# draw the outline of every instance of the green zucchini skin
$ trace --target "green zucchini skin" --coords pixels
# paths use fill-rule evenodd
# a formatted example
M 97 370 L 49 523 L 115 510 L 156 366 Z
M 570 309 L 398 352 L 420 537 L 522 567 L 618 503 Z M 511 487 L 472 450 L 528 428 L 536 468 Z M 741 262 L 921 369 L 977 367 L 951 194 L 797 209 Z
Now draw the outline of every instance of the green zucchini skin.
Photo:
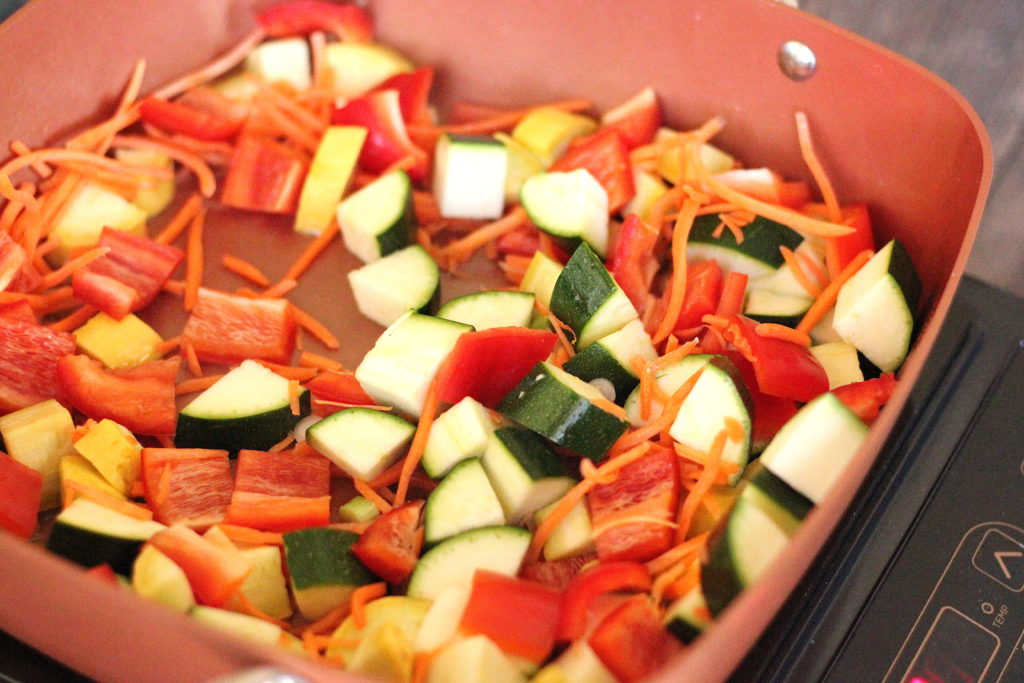
M 104 534 L 55 522 L 46 545 L 48 550 L 86 568 L 90 568 L 105 563 L 109 564 L 116 574 L 129 577 L 135 559 L 138 555 L 145 541 L 136 539 L 128 539 Z
M 597 460 L 603 459 L 611 446 L 626 430 L 629 423 L 605 411 L 565 382 L 565 376 L 586 386 L 583 382 L 560 369 L 543 362 L 537 365 L 505 398 L 497 408 L 500 413 L 557 444 L 581 456 Z
M 637 317 L 636 311 L 599 257 L 590 246 L 584 243 L 577 248 L 557 278 L 552 292 L 550 310 L 557 318 L 571 328 L 576 335 L 575 344 L 577 350 L 581 350 L 593 342 L 615 332 Z
M 728 270 L 733 270 L 727 266 L 731 255 L 740 261 L 750 263 L 753 269 L 746 273 L 753 277 L 770 273 L 783 265 L 785 261 L 780 250 L 781 245 L 795 250 L 804 239 L 802 235 L 788 227 L 766 218 L 759 216 L 743 227 L 743 241 L 739 244 L 730 230 L 724 230 L 717 238 L 713 235 L 720 221 L 716 213 L 695 218 L 688 240 L 688 252 L 692 257 L 697 254 L 706 258 L 710 257 L 709 249 L 721 257 L 717 260 Z
M 232 458 L 237 457 L 238 450 L 245 449 L 266 451 L 285 437 L 301 419 L 311 413 L 311 396 L 308 390 L 302 389 L 299 399 L 299 415 L 293 415 L 289 406 L 253 415 L 219 419 L 208 419 L 179 413 L 175 444 L 179 448 L 199 448 L 228 450 Z

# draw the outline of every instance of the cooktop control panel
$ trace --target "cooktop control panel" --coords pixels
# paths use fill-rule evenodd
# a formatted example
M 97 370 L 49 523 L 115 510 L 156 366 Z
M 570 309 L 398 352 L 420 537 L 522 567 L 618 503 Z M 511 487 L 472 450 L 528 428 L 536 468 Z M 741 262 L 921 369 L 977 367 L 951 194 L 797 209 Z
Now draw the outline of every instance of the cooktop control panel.
M 884 458 L 859 495 L 852 512 L 784 610 L 735 676 L 736 681 L 800 681 L 918 683 L 1024 682 L 1024 301 L 968 279 L 963 284 L 931 358 Z

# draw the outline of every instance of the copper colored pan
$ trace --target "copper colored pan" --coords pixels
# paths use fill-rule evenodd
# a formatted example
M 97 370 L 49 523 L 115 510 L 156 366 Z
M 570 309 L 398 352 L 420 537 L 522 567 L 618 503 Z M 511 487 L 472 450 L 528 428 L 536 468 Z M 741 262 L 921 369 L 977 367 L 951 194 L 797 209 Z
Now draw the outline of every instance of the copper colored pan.
M 575 96 L 592 97 L 599 110 L 620 102 L 647 84 L 657 89 L 670 125 L 687 128 L 722 113 L 729 125 L 717 141 L 737 156 L 770 166 L 793 178 L 807 177 L 796 147 L 793 111 L 806 110 L 814 128 L 818 149 L 843 199 L 870 204 L 881 240 L 896 235 L 908 246 L 924 282 L 924 322 L 916 345 L 902 371 L 903 382 L 843 480 L 812 513 L 786 551 L 756 586 L 740 597 L 704 637 L 655 679 L 709 681 L 726 678 L 771 618 L 827 538 L 882 448 L 946 314 L 975 234 L 991 175 L 990 149 L 981 122 L 959 94 L 924 69 L 811 16 L 763 0 L 649 0 L 626 3 L 594 0 L 442 2 L 438 0 L 371 0 L 381 40 L 438 69 L 440 107 L 457 98 L 510 106 Z M 265 1 L 189 0 L 161 3 L 114 0 L 36 0 L 0 28 L 0 137 L 35 144 L 59 142 L 62 136 L 110 110 L 137 57 L 148 59 L 148 89 L 215 55 L 252 28 L 252 8 L 272 4 Z M 207 629 L 94 580 L 36 548 L 0 534 L 0 628 L 98 680 L 195 681 L 266 661 L 318 680 L 353 680 L 301 659 L 261 649 Z M 330 321 L 347 346 L 339 357 L 354 364 L 381 330 L 355 315 L 342 275 L 354 262 L 338 248 L 319 261 L 298 293 L 296 302 Z M 302 247 L 285 222 L 215 210 L 208 259 L 227 248 L 277 274 L 283 261 Z M 784 76 L 776 62 L 781 43 L 798 39 L 816 54 L 818 66 L 815 76 L 798 83 Z M 172 306 L 157 312 L 159 325 L 173 328 Z

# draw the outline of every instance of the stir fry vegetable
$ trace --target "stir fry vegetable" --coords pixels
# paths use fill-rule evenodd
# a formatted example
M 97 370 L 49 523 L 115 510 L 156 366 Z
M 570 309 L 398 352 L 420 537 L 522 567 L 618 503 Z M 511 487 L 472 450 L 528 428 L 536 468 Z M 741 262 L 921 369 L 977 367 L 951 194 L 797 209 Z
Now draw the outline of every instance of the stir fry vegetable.
M 46 546 L 96 572 L 123 574 L 139 594 L 212 624 L 347 670 L 405 680 L 534 680 L 539 681 L 640 680 L 698 637 L 744 588 L 755 582 L 840 476 L 890 395 L 911 343 L 921 285 L 900 242 L 876 243 L 866 205 L 842 205 L 814 148 L 809 118 L 794 111 L 797 145 L 815 185 L 743 163 L 712 143 L 727 121 L 718 116 L 691 129 L 670 129 L 650 87 L 603 113 L 581 98 L 508 109 L 458 101 L 443 124 L 431 106 L 434 69 L 375 41 L 371 18 L 357 6 L 295 0 L 263 11 L 251 33 L 221 57 L 150 94 L 140 94 L 141 61 L 112 116 L 56 147 L 34 150 L 15 140 L 0 172 L 0 346 L 0 528 L 29 539 L 39 513 L 56 513 Z M 351 287 L 359 311 L 382 332 L 354 369 L 335 359 L 346 332 L 298 307 L 289 297 L 323 253 L 344 247 L 364 264 L 330 284 Z M 292 262 L 260 267 L 233 253 L 210 253 L 206 222 L 221 208 L 283 216 L 303 251 Z M 452 298 L 445 286 L 472 260 L 490 260 L 507 285 Z M 150 327 L 153 304 L 177 299 L 188 320 L 167 340 Z M 211 287 L 207 274 L 218 266 L 241 279 L 234 292 Z

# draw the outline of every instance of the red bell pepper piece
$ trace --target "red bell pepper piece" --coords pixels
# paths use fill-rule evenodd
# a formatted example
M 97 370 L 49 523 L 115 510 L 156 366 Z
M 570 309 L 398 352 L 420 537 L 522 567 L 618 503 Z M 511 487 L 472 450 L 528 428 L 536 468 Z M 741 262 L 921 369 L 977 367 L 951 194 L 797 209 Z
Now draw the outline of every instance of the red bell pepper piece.
M 530 257 L 540 248 L 540 236 L 536 228 L 530 226 L 513 230 L 502 234 L 496 241 L 497 250 L 502 254 L 512 254 Z
M 298 454 L 288 451 L 270 452 L 242 449 L 237 456 L 234 490 L 270 495 L 304 497 L 311 498 L 330 495 L 330 461 L 319 455 L 310 455 Z
M 590 620 L 592 607 L 599 596 L 608 593 L 625 591 L 634 592 L 648 591 L 653 583 L 649 572 L 643 563 L 629 561 L 618 561 L 598 564 L 576 575 L 570 583 L 564 593 L 559 625 L 557 633 L 560 640 L 571 641 L 582 637 L 586 633 Z
M 715 260 L 693 263 L 687 270 L 687 284 L 684 302 L 675 326 L 677 330 L 691 329 L 700 326 L 704 315 L 714 313 L 720 300 L 723 288 L 723 273 Z
M 473 578 L 471 593 L 460 622 L 460 628 L 470 634 L 484 634 L 506 653 L 538 663 L 546 659 L 554 647 L 562 600 L 559 592 L 540 583 L 478 569 Z
M 446 362 L 438 372 L 437 381 L 438 396 L 443 401 L 455 403 L 469 395 L 489 408 L 495 408 L 501 401 L 537 363 L 547 358 L 557 342 L 557 337 L 553 332 L 516 327 L 502 327 L 464 333 L 460 336 Z
M 15 460 L 5 453 L 0 452 L 0 527 L 24 539 L 30 538 L 36 526 L 41 500 L 43 481 L 43 477 L 41 473 Z
M 242 449 L 238 454 L 234 487 L 226 513 L 226 521 L 267 531 L 284 532 L 314 526 L 324 526 L 330 522 L 330 461 L 318 455 L 305 455 L 288 452 L 268 452 Z
M 199 140 L 210 141 L 224 141 L 232 139 L 239 131 L 243 123 L 242 119 L 232 120 L 182 103 L 149 96 L 142 100 L 139 111 L 142 121 L 153 125 L 169 133 L 185 135 Z
M 826 252 L 830 273 L 838 273 L 863 250 L 873 250 L 875 246 L 872 224 L 866 203 L 859 203 L 841 207 L 842 223 L 854 229 L 852 233 L 838 237 L 826 239 Z M 821 203 L 810 203 L 803 207 L 803 212 L 811 217 L 827 219 L 829 213 L 827 207 Z
M 659 234 L 635 214 L 630 214 L 626 218 L 619 231 L 607 263 L 608 270 L 641 315 L 646 305 L 651 282 L 659 267 L 654 249 Z
M 236 363 L 246 359 L 256 359 L 285 364 L 289 362 L 294 349 L 296 324 L 287 300 L 249 298 L 200 287 L 196 304 L 182 332 L 182 341 L 191 344 L 200 359 L 220 363 Z
M 889 401 L 898 381 L 892 372 L 883 374 L 876 378 L 849 384 L 835 388 L 831 391 L 853 412 L 868 425 L 872 424 L 877 417 L 882 407 Z
M 233 485 L 228 452 L 223 450 L 201 449 L 143 448 L 142 453 L 142 466 L 141 477 L 148 505 L 153 511 L 155 520 L 167 525 L 180 523 L 194 529 L 203 530 L 224 520 Z
M 120 586 L 120 582 L 113 568 L 107 563 L 102 563 L 86 570 L 86 574 L 94 577 L 113 586 Z
M 75 353 L 74 337 L 65 333 L 57 333 L 44 326 L 11 317 L 0 317 L 0 414 L 11 412 L 51 398 L 64 399 L 57 377 L 57 362 L 65 355 Z
M 759 390 L 753 365 L 740 353 L 733 348 L 724 352 L 739 371 L 753 403 L 751 445 L 752 452 L 760 452 L 768 445 L 784 424 L 795 415 L 798 409 L 797 403 L 791 399 L 768 395 Z
M 38 319 L 28 300 L 23 299 L 0 304 L 0 318 L 6 318 L 16 320 L 20 320 L 29 323 L 38 324 Z
M 430 66 L 422 66 L 413 71 L 393 75 L 374 88 L 373 91 L 397 90 L 400 108 L 404 122 L 408 124 L 430 124 L 431 120 L 428 110 L 428 102 L 429 94 L 434 78 L 434 68 Z
M 644 520 L 652 518 L 668 521 L 674 520 L 681 490 L 678 456 L 669 449 L 656 448 L 638 460 L 624 467 L 613 482 L 596 486 L 587 496 L 598 556 L 603 563 L 621 560 L 647 561 L 669 549 L 674 541 L 674 531 L 670 527 Z M 621 523 L 634 517 L 643 519 Z
M 389 89 L 371 92 L 350 101 L 342 107 L 335 110 L 332 119 L 335 125 L 364 126 L 368 132 L 360 153 L 359 166 L 370 173 L 379 174 L 397 162 L 411 156 L 414 161 L 407 171 L 412 181 L 420 181 L 426 177 L 428 170 L 428 155 L 410 139 L 403 118 L 398 90 Z
M 381 578 L 393 584 L 402 583 L 412 572 L 419 557 L 423 540 L 423 529 L 419 522 L 424 501 L 416 500 L 394 508 L 373 521 L 360 537 L 352 546 L 352 551 L 367 568 Z
M 606 617 L 598 626 L 588 640 L 590 646 L 601 661 L 618 680 L 624 683 L 641 680 L 658 669 L 680 650 L 681 646 L 662 624 L 660 616 L 647 595 L 637 595 L 623 603 Z
M 313 413 L 320 416 L 326 416 L 350 406 L 361 405 L 376 405 L 375 401 L 367 394 L 353 374 L 345 372 L 323 371 L 304 385 L 311 392 Z
M 129 313 L 143 309 L 153 301 L 185 257 L 183 250 L 171 245 L 164 245 L 147 238 L 104 227 L 98 245 L 111 249 L 107 254 L 76 271 L 72 281 L 74 294 L 78 299 L 119 320 Z
M 602 118 L 602 128 L 618 130 L 629 150 L 652 142 L 662 121 L 662 112 L 654 90 L 648 87 L 624 102 L 606 112 Z
M 578 169 L 585 169 L 604 187 L 608 196 L 608 208 L 610 214 L 618 213 L 635 195 L 631 163 L 629 157 L 629 150 L 621 133 L 615 129 L 605 129 L 584 138 L 573 141 L 566 153 L 548 169 L 553 172 L 566 172 Z
M 523 566 L 518 575 L 522 578 L 538 582 L 561 591 L 567 588 L 573 577 L 577 575 L 581 568 L 597 560 L 596 553 L 591 552 L 581 555 L 563 558 L 557 560 L 532 562 Z
M 203 537 L 183 524 L 176 524 L 151 536 L 148 542 L 166 555 L 182 569 L 187 577 L 196 599 L 200 604 L 216 607 L 223 607 L 237 593 L 252 570 L 251 564 L 237 551 L 232 552 Z
M 728 317 L 729 324 L 724 333 L 726 337 L 753 365 L 758 389 L 764 393 L 801 402 L 806 402 L 827 391 L 829 386 L 827 376 L 823 368 L 806 347 L 790 341 L 758 335 L 755 330 L 758 323 L 741 315 L 735 314 Z
M 368 14 L 359 6 L 352 4 L 341 5 L 319 0 L 294 0 L 269 7 L 257 16 L 257 20 L 267 37 L 274 38 L 301 36 L 316 31 L 327 31 L 345 41 L 360 42 L 367 42 L 373 39 L 373 24 Z
M 84 355 L 66 355 L 56 362 L 56 374 L 61 389 L 75 408 L 85 415 L 97 420 L 108 418 L 123 426 L 134 433 L 148 435 L 170 435 L 175 432 L 177 416 L 175 400 L 175 383 L 181 358 L 152 361 L 129 369 L 104 370 L 100 363 Z
M 295 211 L 308 168 L 308 161 L 294 150 L 269 138 L 244 134 L 236 141 L 223 186 L 220 203 L 235 208 L 279 214 L 291 214 Z

